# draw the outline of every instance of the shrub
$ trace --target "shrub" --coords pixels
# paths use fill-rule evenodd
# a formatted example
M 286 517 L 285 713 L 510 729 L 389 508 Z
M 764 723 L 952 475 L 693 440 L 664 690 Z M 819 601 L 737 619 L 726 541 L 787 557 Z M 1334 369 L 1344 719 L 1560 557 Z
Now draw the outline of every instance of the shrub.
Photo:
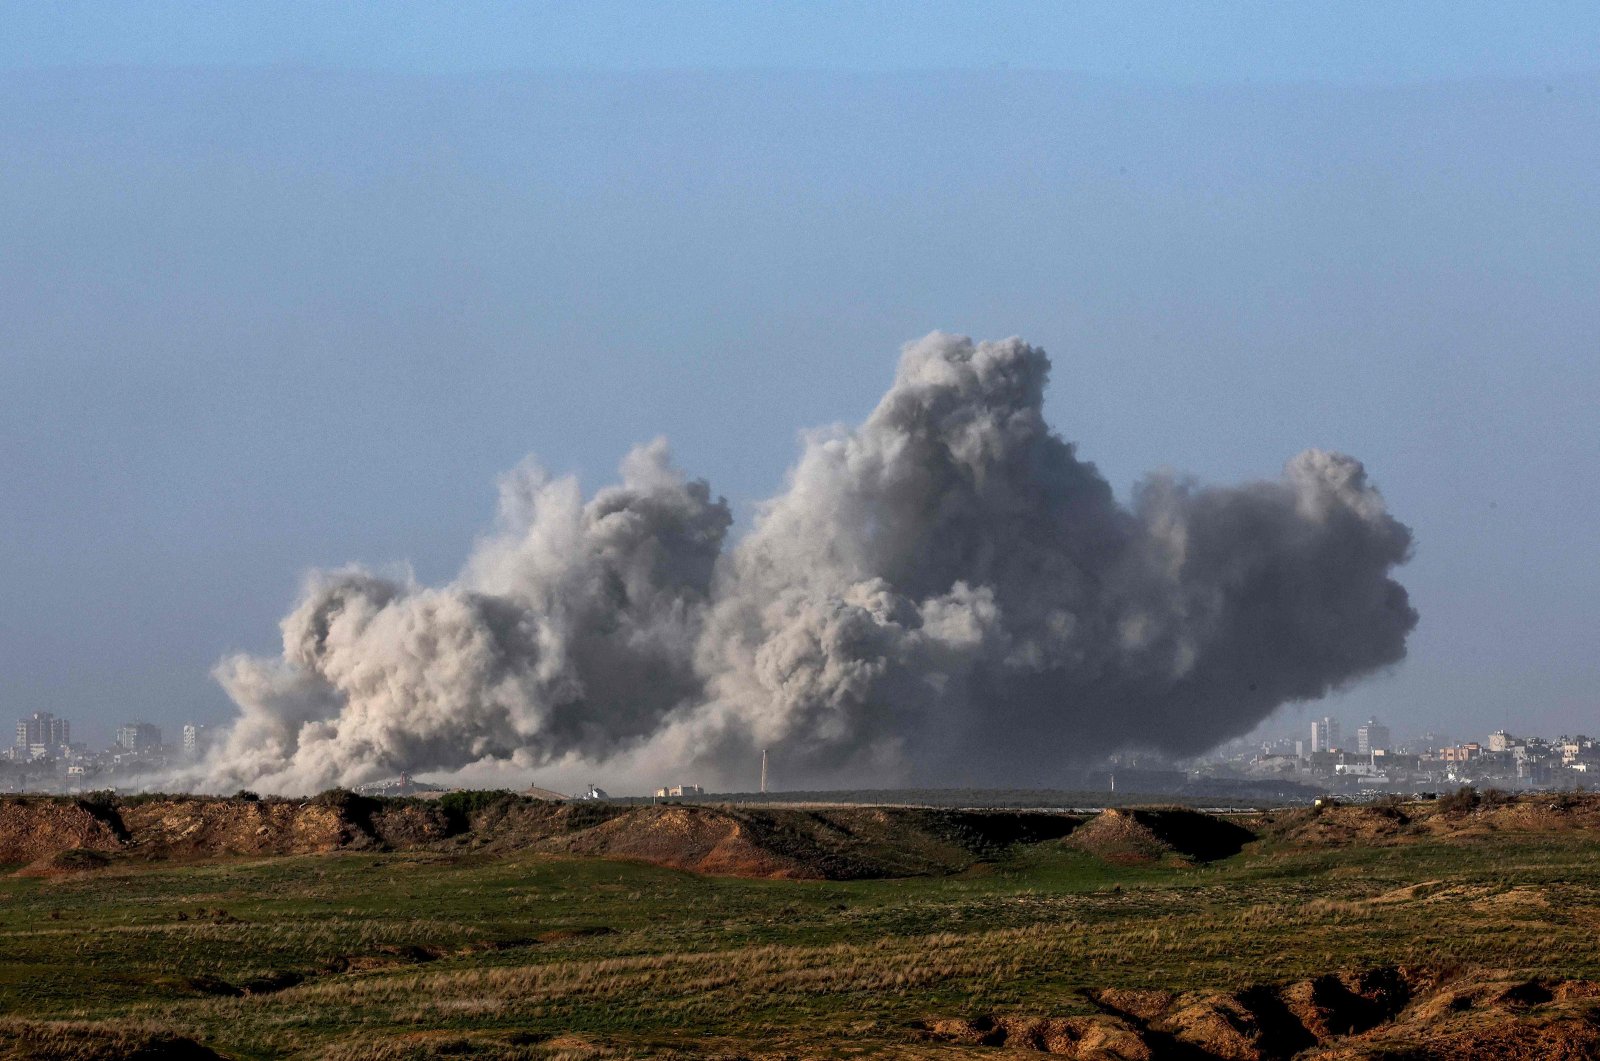
M 437 804 L 447 819 L 448 831 L 453 834 L 469 828 L 471 815 L 480 811 L 517 802 L 519 797 L 507 790 L 459 790 L 445 793 L 438 798 Z
M 91 812 L 114 810 L 117 804 L 117 796 L 113 789 L 104 789 L 84 793 L 77 798 L 80 805 Z
M 119 812 L 118 801 L 115 793 L 109 790 L 103 790 L 85 794 L 77 799 L 77 805 L 89 814 L 107 826 L 118 839 L 127 840 L 129 835 Z
M 1398 795 L 1393 793 L 1389 793 L 1381 796 L 1370 804 L 1373 810 L 1387 818 L 1400 822 L 1404 824 L 1408 819 L 1405 811 L 1406 801 Z
M 310 805 L 333 809 L 346 819 L 364 829 L 371 829 L 371 817 L 381 806 L 381 801 L 377 798 L 366 796 L 344 788 L 331 788 L 320 793 L 309 801 Z
M 1439 800 L 1439 808 L 1447 814 L 1464 814 L 1475 810 L 1479 805 L 1481 797 L 1478 791 L 1470 785 L 1464 785 L 1455 792 L 1442 796 Z

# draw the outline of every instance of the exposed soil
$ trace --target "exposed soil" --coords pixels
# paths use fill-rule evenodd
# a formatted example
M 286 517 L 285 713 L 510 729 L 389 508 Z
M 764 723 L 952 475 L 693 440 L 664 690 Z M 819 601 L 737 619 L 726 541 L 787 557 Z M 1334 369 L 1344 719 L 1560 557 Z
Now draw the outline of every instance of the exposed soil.
M 1258 835 L 1291 847 L 1402 843 L 1428 839 L 1585 830 L 1600 832 L 1600 794 L 1563 794 L 1309 808 L 1246 819 L 1221 818 L 1182 808 L 1113 809 L 1089 820 L 1059 813 L 858 806 L 823 808 L 724 806 L 697 804 L 646 806 L 577 802 L 561 803 L 475 792 L 433 800 L 381 799 L 335 791 L 307 800 L 154 795 L 120 800 L 60 797 L 0 798 L 0 864 L 25 867 L 21 872 L 48 877 L 90 871 L 123 859 L 174 859 L 302 854 L 345 850 L 498 851 L 537 850 L 641 861 L 705 874 L 773 878 L 846 879 L 955 873 L 1017 845 L 1059 839 L 1108 861 L 1129 863 L 1168 860 L 1202 863 L 1233 855 Z
M 1465 795 L 1436 800 L 1342 805 L 1337 803 L 1266 816 L 1261 829 L 1267 837 L 1298 846 L 1337 846 L 1351 844 L 1395 844 L 1417 839 L 1487 836 L 1503 833 L 1563 833 L 1575 831 L 1600 832 L 1600 793 L 1542 793 L 1513 797 L 1495 793 Z
M 0 801 L 0 863 L 32 863 L 68 850 L 116 851 L 124 846 L 126 834 L 88 806 L 78 801 L 41 797 Z
M 21 877 L 56 877 L 93 872 L 113 865 L 113 856 L 102 850 L 83 848 L 70 848 L 65 850 L 47 854 L 19 870 L 13 875 Z
M 1005 1047 L 1011 1050 L 1029 1050 L 1048 1054 L 1122 1061 L 1143 1061 L 1157 1057 L 1143 1035 L 1129 1022 L 1113 1016 L 1038 1017 L 1004 1016 L 979 1018 L 972 1020 L 936 1020 L 923 1025 L 930 1038 L 969 1045 Z
M 1235 822 L 1183 808 L 1105 810 L 1071 836 L 1069 844 L 1111 862 L 1130 863 L 1153 861 L 1172 857 L 1193 862 L 1207 862 L 1237 854 L 1245 844 L 1256 838 L 1254 833 Z
M 1057 1017 L 986 1015 L 970 1019 L 937 1019 L 920 1024 L 922 1033 L 933 1040 L 1027 1050 L 1085 1060 L 1172 1058 L 1181 1061 L 1324 1061 L 1460 1059 L 1467 1061 L 1600 1058 L 1600 985 L 1590 981 L 1545 981 L 1516 978 L 1490 972 L 1451 976 L 1420 970 L 1388 967 L 1335 974 L 1280 985 L 1263 985 L 1233 992 L 1090 991 L 1089 1000 L 1102 1012 L 1094 1016 Z
M 744 809 L 697 805 L 625 806 L 610 804 L 552 803 L 508 796 L 472 802 L 382 800 L 335 791 L 309 800 L 192 797 L 145 797 L 113 802 L 38 797 L 0 800 L 0 863 L 26 863 L 25 874 L 54 875 L 99 868 L 117 859 L 176 859 L 303 854 L 347 850 L 539 850 L 639 861 L 711 875 L 811 879 L 846 879 L 952 873 L 997 855 L 1011 845 L 1057 839 L 1070 833 L 1082 820 L 1068 815 L 1006 811 L 978 812 L 910 808 Z
M 1014 844 L 1058 838 L 1070 832 L 1080 820 L 1062 815 L 966 812 L 893 808 L 849 808 L 822 810 L 754 810 L 692 806 L 644 807 L 568 837 L 562 846 L 575 853 L 634 859 L 707 874 L 756 877 L 850 879 L 957 872 Z
M 119 804 L 118 811 L 128 834 L 127 848 L 168 857 L 192 857 L 223 854 L 292 854 L 318 852 L 363 845 L 371 839 L 336 807 L 275 800 L 269 801 L 178 799 Z

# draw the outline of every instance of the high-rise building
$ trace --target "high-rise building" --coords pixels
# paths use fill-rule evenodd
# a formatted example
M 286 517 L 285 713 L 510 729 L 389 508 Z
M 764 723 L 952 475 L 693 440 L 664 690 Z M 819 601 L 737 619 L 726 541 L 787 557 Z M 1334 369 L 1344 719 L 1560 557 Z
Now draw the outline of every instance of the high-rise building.
M 63 753 L 70 743 L 70 721 L 52 716 L 51 712 L 35 712 L 31 716 L 18 720 L 15 745 L 26 755 L 37 748 L 40 754 L 55 755 Z
M 1360 754 L 1369 755 L 1378 750 L 1388 750 L 1391 746 L 1391 733 L 1389 728 L 1373 717 L 1357 729 L 1357 749 Z
M 1333 751 L 1339 748 L 1340 736 L 1340 728 L 1338 722 L 1330 717 L 1326 716 L 1319 720 L 1314 720 L 1311 724 L 1311 750 L 1313 754 Z
M 135 752 L 149 750 L 159 747 L 161 743 L 161 730 L 154 725 L 144 722 L 129 722 L 118 729 L 117 746 L 123 750 Z
M 182 735 L 182 750 L 185 757 L 190 758 L 198 758 L 206 742 L 208 735 L 206 726 L 202 724 L 188 723 L 183 726 Z

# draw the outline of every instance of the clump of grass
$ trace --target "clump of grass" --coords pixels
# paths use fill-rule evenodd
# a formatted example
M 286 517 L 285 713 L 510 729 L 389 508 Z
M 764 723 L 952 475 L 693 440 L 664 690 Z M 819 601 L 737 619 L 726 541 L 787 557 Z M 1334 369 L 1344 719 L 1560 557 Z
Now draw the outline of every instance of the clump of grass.
M 160 1025 L 141 1021 L 106 1022 L 0 1019 L 0 1056 L 17 1061 L 121 1061 L 129 1058 L 152 1059 L 160 1058 L 175 1061 L 212 1061 L 219 1058 L 215 1052 Z

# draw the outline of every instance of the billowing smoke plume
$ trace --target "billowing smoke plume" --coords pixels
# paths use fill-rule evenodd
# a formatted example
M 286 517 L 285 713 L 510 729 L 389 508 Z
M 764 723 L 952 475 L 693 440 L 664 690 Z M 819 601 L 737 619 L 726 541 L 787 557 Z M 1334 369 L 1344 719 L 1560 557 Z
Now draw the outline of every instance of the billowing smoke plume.
M 1129 745 L 1190 754 L 1250 728 L 1284 702 L 1312 698 L 1400 659 L 1417 617 L 1389 570 L 1407 559 L 1411 541 L 1352 457 L 1310 450 L 1292 459 L 1279 480 L 1218 489 L 1158 475 L 1140 485 L 1129 509 L 1042 419 L 1047 356 L 1017 339 L 988 344 L 936 333 L 906 348 L 894 384 L 864 425 L 811 436 L 784 492 L 766 504 L 746 537 L 725 549 L 730 513 L 705 483 L 674 470 L 661 440 L 634 451 L 622 465 L 622 483 L 584 502 L 575 483 L 524 466 L 504 480 L 498 529 L 479 544 L 459 579 L 439 589 L 352 569 L 313 576 L 302 602 L 284 621 L 282 659 L 229 658 L 217 674 L 242 712 L 203 783 L 298 792 L 395 773 L 506 759 L 524 766 L 623 759 L 737 783 L 746 779 L 757 748 L 772 748 L 789 784 L 1059 782 L 1066 768 Z

